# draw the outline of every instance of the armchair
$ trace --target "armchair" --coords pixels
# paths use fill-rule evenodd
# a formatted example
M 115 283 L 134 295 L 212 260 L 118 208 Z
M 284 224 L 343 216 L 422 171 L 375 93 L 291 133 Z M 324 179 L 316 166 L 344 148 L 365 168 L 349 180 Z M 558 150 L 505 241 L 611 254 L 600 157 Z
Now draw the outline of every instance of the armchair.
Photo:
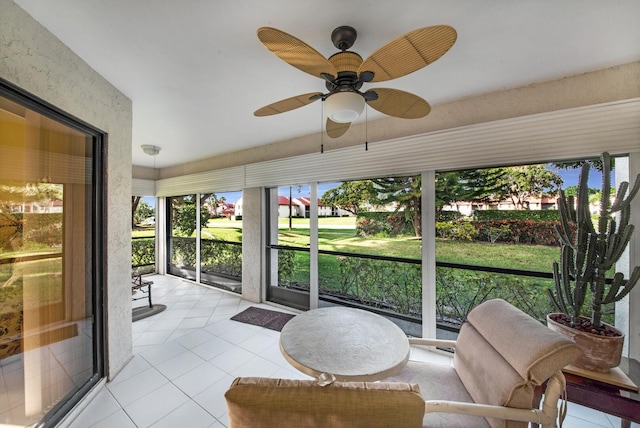
M 558 411 L 558 404 L 565 391 L 565 380 L 561 370 L 576 359 L 581 353 L 580 349 L 571 341 L 558 334 L 502 299 L 494 299 L 480 304 L 469 313 L 456 341 L 434 340 L 415 338 L 409 340 L 413 346 L 454 347 L 453 363 L 449 366 L 410 360 L 402 372 L 384 381 L 417 383 L 425 400 L 425 414 L 423 422 L 424 427 L 474 427 L 509 428 L 526 427 L 529 422 L 546 427 L 555 427 L 558 419 L 563 420 L 564 414 Z M 539 409 L 540 390 L 545 384 L 544 401 Z

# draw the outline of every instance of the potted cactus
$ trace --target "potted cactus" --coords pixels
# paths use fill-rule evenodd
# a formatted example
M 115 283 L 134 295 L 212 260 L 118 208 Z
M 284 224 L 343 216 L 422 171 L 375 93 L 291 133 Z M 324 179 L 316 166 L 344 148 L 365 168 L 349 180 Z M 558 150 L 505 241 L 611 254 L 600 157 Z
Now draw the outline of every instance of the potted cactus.
M 588 186 L 589 164 L 584 164 L 581 171 L 578 186 L 577 203 L 575 207 L 572 198 L 567 198 L 562 189 L 559 201 L 560 223 L 556 228 L 561 244 L 561 261 L 553 264 L 555 290 L 547 290 L 553 304 L 559 312 L 546 316 L 549 327 L 570 337 L 584 350 L 584 356 L 574 364 L 579 367 L 598 372 L 606 372 L 620 363 L 624 335 L 616 328 L 602 321 L 603 306 L 617 302 L 629 294 L 640 278 L 640 266 L 635 267 L 627 280 L 621 272 L 616 272 L 610 281 L 605 276 L 620 258 L 631 238 L 634 228 L 630 221 L 630 204 L 640 189 L 640 174 L 636 178 L 634 186 L 627 194 L 629 183 L 621 182 L 613 202 L 611 197 L 610 178 L 610 154 L 602 153 L 603 174 L 600 205 L 596 226 L 592 220 L 588 200 Z M 591 293 L 591 319 L 581 315 L 588 293 Z

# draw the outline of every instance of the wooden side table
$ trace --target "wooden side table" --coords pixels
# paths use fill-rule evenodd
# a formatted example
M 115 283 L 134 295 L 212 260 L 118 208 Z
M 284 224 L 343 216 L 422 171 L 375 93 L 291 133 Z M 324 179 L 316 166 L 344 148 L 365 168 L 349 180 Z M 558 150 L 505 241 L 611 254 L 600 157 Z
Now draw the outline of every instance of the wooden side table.
M 631 422 L 640 423 L 640 393 L 636 390 L 626 388 L 626 387 L 604 382 L 586 377 L 572 371 L 564 371 L 567 383 L 567 401 L 582 405 L 591 408 L 622 418 L 621 428 L 629 428 Z M 619 368 L 636 386 L 640 384 L 640 361 L 623 357 Z
M 376 314 L 362 310 L 343 307 L 329 307 L 310 310 L 291 319 L 282 329 L 280 337 L 280 349 L 286 359 L 297 369 L 304 373 L 322 380 L 326 378 L 341 381 L 374 381 L 384 379 L 397 373 L 406 365 L 410 354 L 410 348 L 407 336 L 398 326 L 386 318 Z

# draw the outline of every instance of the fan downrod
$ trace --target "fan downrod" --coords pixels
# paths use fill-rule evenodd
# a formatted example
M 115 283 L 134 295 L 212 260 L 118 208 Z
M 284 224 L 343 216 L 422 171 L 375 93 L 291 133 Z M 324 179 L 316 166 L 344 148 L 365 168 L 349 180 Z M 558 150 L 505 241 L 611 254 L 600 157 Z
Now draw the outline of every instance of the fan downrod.
M 331 35 L 331 39 L 335 47 L 339 49 L 344 52 L 348 49 L 354 44 L 357 37 L 357 32 L 353 27 L 349 26 L 341 26 L 334 29 Z

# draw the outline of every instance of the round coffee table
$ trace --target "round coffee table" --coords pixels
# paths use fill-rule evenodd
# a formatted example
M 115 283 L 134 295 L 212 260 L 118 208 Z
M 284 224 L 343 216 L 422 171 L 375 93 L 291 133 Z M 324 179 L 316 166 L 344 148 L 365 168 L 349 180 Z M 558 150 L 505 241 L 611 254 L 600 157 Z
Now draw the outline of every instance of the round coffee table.
M 362 310 L 342 307 L 330 307 L 311 310 L 298 315 L 289 321 L 280 332 L 280 349 L 287 361 L 303 373 L 322 379 L 327 378 L 342 381 L 374 381 L 384 379 L 399 372 L 408 361 L 410 350 L 407 336 L 397 325 L 382 316 Z

